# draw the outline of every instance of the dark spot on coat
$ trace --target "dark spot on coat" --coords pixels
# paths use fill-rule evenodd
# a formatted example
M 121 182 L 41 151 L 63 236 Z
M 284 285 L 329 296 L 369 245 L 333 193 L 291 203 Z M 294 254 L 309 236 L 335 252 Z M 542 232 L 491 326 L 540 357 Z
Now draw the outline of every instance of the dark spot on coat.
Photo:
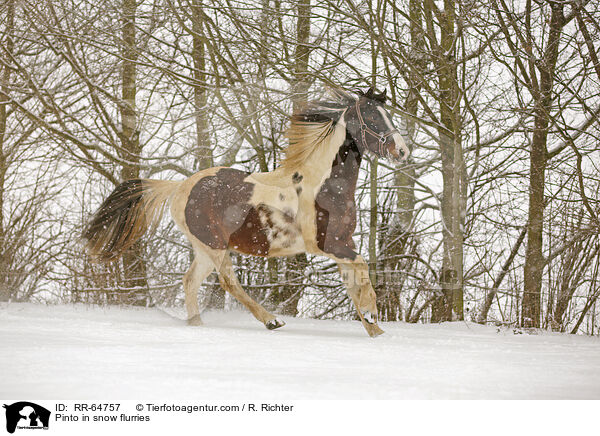
M 298 196 L 300 195 L 302 191 L 302 187 L 301 186 L 297 186 L 299 187 L 296 187 L 296 192 Z
M 281 193 L 280 192 L 279 197 L 280 201 L 285 201 L 285 196 Z
M 294 217 L 293 210 L 289 208 L 285 208 L 283 211 L 283 217 L 285 222 L 288 223 L 293 223 L 294 221 Z
M 295 172 L 292 177 L 292 180 L 294 184 L 298 184 L 299 183 L 303 180 L 303 176 L 297 172 Z

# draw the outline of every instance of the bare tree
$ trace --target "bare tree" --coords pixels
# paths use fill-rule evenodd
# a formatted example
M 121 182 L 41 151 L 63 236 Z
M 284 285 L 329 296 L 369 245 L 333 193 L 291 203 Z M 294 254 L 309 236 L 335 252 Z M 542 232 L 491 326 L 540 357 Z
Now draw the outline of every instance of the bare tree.
M 179 281 L 192 250 L 166 221 L 146 247 L 137 246 L 124 263 L 103 268 L 85 263 L 74 238 L 104 195 L 125 178 L 151 177 L 178 179 L 213 165 L 235 166 L 252 172 L 275 169 L 287 143 L 283 135 L 289 114 L 309 99 L 324 99 L 326 85 L 353 91 L 373 85 L 389 91 L 388 110 L 394 114 L 412 153 L 408 162 L 395 166 L 377 159 L 358 176 L 356 247 L 371 263 L 382 317 L 387 320 L 440 321 L 466 318 L 468 308 L 476 307 L 479 322 L 508 322 L 582 332 L 598 331 L 597 235 L 599 230 L 596 161 L 600 99 L 598 56 L 599 12 L 597 2 L 570 3 L 494 0 L 491 8 L 483 2 L 390 0 L 321 2 L 268 0 L 226 3 L 208 0 L 104 0 L 99 3 L 58 0 L 38 2 L 3 2 L 0 26 L 0 235 L 5 298 L 29 298 L 34 276 L 66 299 L 99 303 L 152 300 L 158 304 L 181 305 L 182 295 Z M 239 257 L 233 260 L 241 281 L 255 298 L 283 314 L 324 317 L 354 317 L 334 266 L 329 260 L 309 256 L 275 260 Z M 217 284 L 208 285 L 203 304 L 217 308 L 228 307 Z M 34 262 L 35 274 L 23 260 L 37 249 L 50 268 Z M 21 183 L 29 170 L 36 186 Z M 52 200 L 62 188 L 66 194 L 60 202 Z M 145 252 L 152 250 L 153 261 L 144 263 Z M 53 212 L 48 219 L 40 219 L 43 210 Z

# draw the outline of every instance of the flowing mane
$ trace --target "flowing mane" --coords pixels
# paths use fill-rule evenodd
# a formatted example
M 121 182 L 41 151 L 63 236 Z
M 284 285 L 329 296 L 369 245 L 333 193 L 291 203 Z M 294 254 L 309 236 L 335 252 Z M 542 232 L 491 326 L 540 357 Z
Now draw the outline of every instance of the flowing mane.
M 298 112 L 292 115 L 290 119 L 291 123 L 285 134 L 289 141 L 288 147 L 284 150 L 285 156 L 280 165 L 288 170 L 295 170 L 300 166 L 309 158 L 312 153 L 316 151 L 331 138 L 339 119 L 347 106 L 339 103 L 323 102 L 310 102 Z

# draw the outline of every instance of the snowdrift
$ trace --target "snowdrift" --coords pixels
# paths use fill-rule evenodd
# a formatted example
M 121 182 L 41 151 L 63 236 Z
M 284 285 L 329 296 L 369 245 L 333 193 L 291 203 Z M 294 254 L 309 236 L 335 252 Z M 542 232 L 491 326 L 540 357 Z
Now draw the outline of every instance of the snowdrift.
M 183 313 L 173 310 L 61 305 L 5 304 L 0 307 L 0 341 L 3 351 L 0 355 L 0 397 L 7 398 L 49 399 L 136 399 L 223 400 L 390 399 L 600 399 L 600 338 L 542 332 L 536 335 L 514 334 L 512 330 L 461 322 L 435 325 L 414 325 L 402 323 L 382 323 L 386 334 L 374 339 L 368 338 L 359 322 L 310 320 L 283 317 L 288 325 L 276 331 L 268 331 L 249 314 L 242 311 L 203 313 L 204 326 L 188 327 L 183 320 Z

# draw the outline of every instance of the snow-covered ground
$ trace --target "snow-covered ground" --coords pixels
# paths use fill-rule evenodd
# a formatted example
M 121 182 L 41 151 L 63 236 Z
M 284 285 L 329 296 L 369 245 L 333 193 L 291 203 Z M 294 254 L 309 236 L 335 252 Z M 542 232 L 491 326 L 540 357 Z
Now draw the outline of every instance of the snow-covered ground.
M 600 399 L 600 338 L 547 333 L 515 335 L 512 330 L 461 322 L 436 325 L 416 325 L 401 323 L 382 323 L 386 334 L 374 339 L 368 337 L 359 322 L 326 321 L 286 318 L 287 326 L 275 331 L 268 331 L 247 312 L 213 312 L 203 314 L 204 327 L 189 327 L 181 320 L 183 312 L 146 309 L 60 305 L 6 304 L 0 306 L 0 398 L 50 399 L 228 399 L 244 400 L 365 399 Z

